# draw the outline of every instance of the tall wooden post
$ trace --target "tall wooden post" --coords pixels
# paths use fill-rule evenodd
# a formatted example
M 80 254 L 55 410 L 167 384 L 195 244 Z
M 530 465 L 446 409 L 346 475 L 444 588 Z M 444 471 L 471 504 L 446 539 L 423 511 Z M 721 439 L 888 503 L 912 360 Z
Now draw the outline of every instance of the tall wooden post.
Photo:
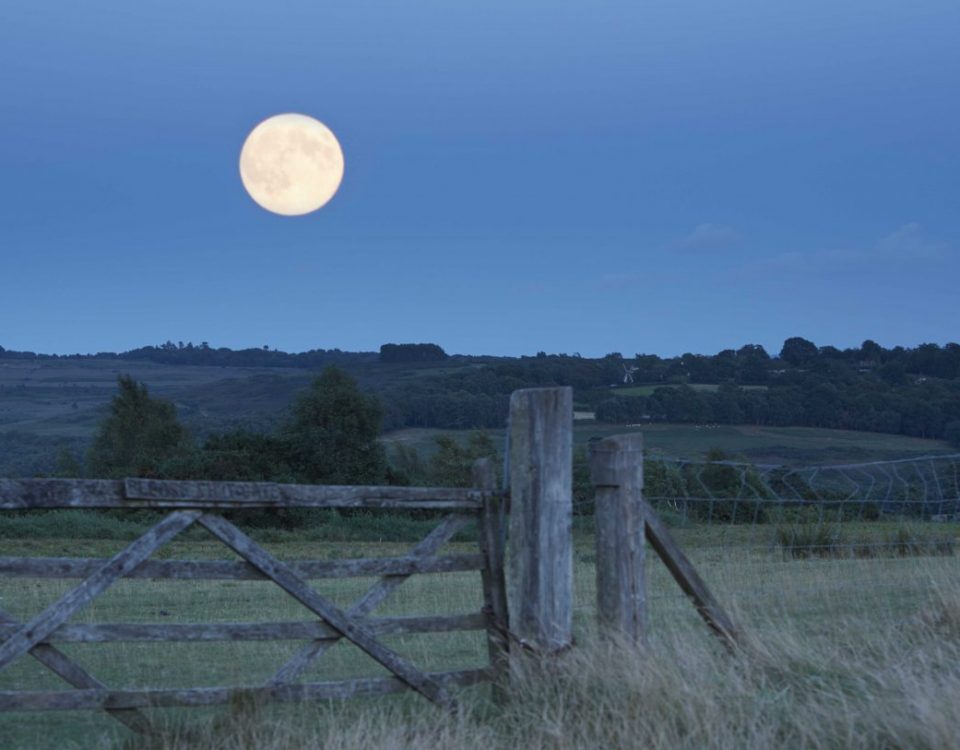
M 645 557 L 645 513 L 642 493 L 643 483 L 643 434 L 636 433 L 610 437 L 591 445 L 590 457 L 591 479 L 596 488 L 595 502 L 597 603 L 598 618 L 601 629 L 618 634 L 639 643 L 645 632 L 646 604 L 644 569 Z
M 484 608 L 487 618 L 487 638 L 489 657 L 494 680 L 494 698 L 498 703 L 505 700 L 504 685 L 509 669 L 509 643 L 507 635 L 509 627 L 504 567 L 505 557 L 505 502 L 498 490 L 494 464 L 488 457 L 475 460 L 472 469 L 474 487 L 484 490 L 482 514 L 480 520 L 480 542 L 484 558 L 484 567 L 482 571 L 484 602 Z
M 511 395 L 509 433 L 509 470 L 511 497 L 507 567 L 507 584 L 511 634 L 535 653 L 547 654 L 567 648 L 572 644 L 573 578 L 572 511 L 572 388 L 519 389 Z

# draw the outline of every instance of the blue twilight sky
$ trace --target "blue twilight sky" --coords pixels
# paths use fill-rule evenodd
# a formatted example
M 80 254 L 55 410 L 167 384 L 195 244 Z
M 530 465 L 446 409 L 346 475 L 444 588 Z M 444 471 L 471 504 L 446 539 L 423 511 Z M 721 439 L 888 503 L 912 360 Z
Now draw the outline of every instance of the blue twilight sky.
M 652 1 L 466 0 L 248 2 L 215 0 L 45 2 L 6 0 L 0 6 L 0 346 L 60 353 L 119 350 L 170 339 L 239 347 L 375 349 L 385 341 L 432 341 L 456 353 L 707 353 L 755 342 L 775 352 L 788 335 L 845 348 L 870 337 L 887 346 L 960 340 L 960 4 L 953 0 Z M 325 208 L 307 217 L 285 218 L 262 211 L 245 194 L 238 176 L 238 151 L 250 128 L 270 114 L 300 111 L 327 122 L 343 144 L 347 171 L 339 193 Z

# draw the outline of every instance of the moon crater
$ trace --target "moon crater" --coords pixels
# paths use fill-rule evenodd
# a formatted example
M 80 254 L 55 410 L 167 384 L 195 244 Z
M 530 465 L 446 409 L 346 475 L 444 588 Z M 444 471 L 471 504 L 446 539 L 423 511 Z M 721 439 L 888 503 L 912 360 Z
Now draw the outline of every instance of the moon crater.
M 244 142 L 240 157 L 240 173 L 243 184 L 253 200 L 268 211 L 287 216 L 302 215 L 317 210 L 328 202 L 338 190 L 343 177 L 344 159 L 340 144 L 330 129 L 318 120 L 302 114 L 287 113 L 274 116 L 258 124 Z

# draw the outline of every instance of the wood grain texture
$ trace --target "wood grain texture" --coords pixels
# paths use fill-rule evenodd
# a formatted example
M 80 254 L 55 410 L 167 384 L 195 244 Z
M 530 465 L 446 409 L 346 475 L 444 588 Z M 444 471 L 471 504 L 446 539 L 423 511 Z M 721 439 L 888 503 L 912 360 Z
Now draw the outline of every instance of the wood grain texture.
M 701 578 L 693 565 L 673 539 L 666 527 L 649 504 L 644 500 L 644 506 L 646 537 L 681 588 L 691 599 L 698 612 L 708 625 L 723 641 L 726 646 L 732 650 L 736 647 L 739 639 L 738 632 L 732 621 L 717 601 Z
M 241 556 L 253 564 L 299 602 L 321 617 L 325 622 L 412 688 L 436 704 L 448 710 L 455 710 L 456 703 L 444 687 L 381 643 L 360 618 L 350 616 L 342 611 L 300 579 L 284 564 L 264 550 L 235 526 L 221 517 L 210 515 L 202 515 L 198 522 Z
M 595 486 L 595 535 L 598 621 L 602 631 L 612 631 L 633 642 L 639 642 L 644 636 L 646 621 L 645 566 L 645 518 L 642 493 L 643 483 L 643 434 L 613 436 L 591 444 L 590 449 L 591 480 Z
M 121 577 L 133 570 L 152 554 L 200 517 L 199 511 L 179 511 L 171 514 L 155 525 L 146 533 L 109 560 L 80 584 L 21 627 L 0 645 L 0 670 L 38 643 L 45 640 L 54 630 L 87 605 Z
M 330 648 L 334 645 L 335 641 L 323 640 L 316 640 L 305 645 L 274 674 L 268 684 L 280 684 L 294 681 Z M 460 515 L 452 514 L 448 516 L 411 550 L 410 556 L 423 561 L 429 560 L 439 549 L 468 524 L 470 520 Z M 409 578 L 410 574 L 403 573 L 392 575 L 386 575 L 363 594 L 347 611 L 349 617 L 366 617 L 372 612 Z
M 572 514 L 572 388 L 519 389 L 511 395 L 509 439 L 510 449 L 510 518 L 506 575 L 510 617 L 510 630 L 521 643 L 542 654 L 566 649 L 572 643 L 573 583 Z
M 334 642 L 342 637 L 338 631 L 318 621 L 304 621 L 264 623 L 205 623 L 201 624 L 161 623 L 131 623 L 63 624 L 50 634 L 43 643 L 163 642 L 173 641 L 186 642 L 294 640 L 314 639 Z M 412 616 L 366 619 L 365 624 L 372 634 L 379 636 L 387 635 L 463 631 L 485 629 L 488 620 L 483 612 L 456 615 Z M 15 623 L 0 624 L 0 637 L 7 637 L 19 629 Z
M 426 557 L 411 555 L 377 558 L 363 558 L 339 560 L 286 561 L 290 568 L 299 576 L 306 579 L 378 576 L 388 575 L 405 576 L 445 572 L 480 570 L 484 563 L 482 554 L 468 554 Z M 128 574 L 127 578 L 198 580 L 266 580 L 265 576 L 252 565 L 245 562 L 210 560 L 147 560 Z M 107 559 L 85 558 L 56 558 L 0 557 L 0 575 L 11 577 L 54 578 L 85 578 L 107 563 Z
M 41 643 L 34 646 L 29 652 L 30 656 L 49 669 L 71 685 L 77 688 L 104 690 L 108 689 L 106 685 L 81 667 L 55 647 L 48 644 Z M 117 709 L 111 708 L 106 711 L 115 719 L 137 733 L 144 734 L 150 732 L 150 721 L 137 709 Z M 16 628 L 17 622 L 7 613 L 0 608 L 0 622 L 7 628 Z
M 16 510 L 52 508 L 175 508 L 190 509 L 291 507 L 455 510 L 478 513 L 482 496 L 475 490 L 459 488 L 433 488 L 369 486 L 302 485 L 244 482 L 222 482 L 137 479 L 115 480 L 48 479 L 0 479 L 0 509 Z
M 487 616 L 487 639 L 489 659 L 495 682 L 495 701 L 504 702 L 503 684 L 509 671 L 509 624 L 504 566 L 504 525 L 503 500 L 496 491 L 496 474 L 494 464 L 489 458 L 476 460 L 473 466 L 473 482 L 475 486 L 488 492 L 484 497 L 480 529 L 480 540 L 485 562 L 481 575 L 483 584 L 484 610 Z

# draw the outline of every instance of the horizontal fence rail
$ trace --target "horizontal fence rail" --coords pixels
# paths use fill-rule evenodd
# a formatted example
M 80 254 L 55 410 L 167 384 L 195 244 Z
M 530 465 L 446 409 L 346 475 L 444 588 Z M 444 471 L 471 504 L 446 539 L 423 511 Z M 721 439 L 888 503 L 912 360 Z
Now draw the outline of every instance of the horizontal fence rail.
M 299 622 L 251 623 L 169 624 L 88 624 L 62 625 L 46 637 L 45 642 L 74 643 L 141 642 L 181 641 L 186 642 L 290 640 L 337 640 L 341 637 L 338 631 L 317 621 Z M 486 616 L 481 612 L 471 614 L 426 617 L 416 616 L 365 619 L 365 624 L 371 633 L 378 635 L 396 635 L 481 630 L 486 627 Z M 8 637 L 17 631 L 18 625 L 0 625 L 0 637 Z
M 422 509 L 474 512 L 481 511 L 484 493 L 478 489 L 371 486 L 301 485 L 258 482 L 228 482 L 130 479 L 119 480 L 35 479 L 0 479 L 0 510 L 71 508 L 241 509 L 246 508 L 355 508 L 407 510 Z
M 448 689 L 495 678 L 503 667 L 506 647 L 501 632 L 505 618 L 502 610 L 503 572 L 502 550 L 490 540 L 502 539 L 501 493 L 492 486 L 488 462 L 479 462 L 474 475 L 482 480 L 482 488 L 434 488 L 296 485 L 271 483 L 143 480 L 0 479 L 0 510 L 15 511 L 54 509 L 164 509 L 171 512 L 110 559 L 67 557 L 0 557 L 0 575 L 7 578 L 80 579 L 78 585 L 23 623 L 0 609 L 0 670 L 28 654 L 72 685 L 72 690 L 0 690 L 0 711 L 101 709 L 137 732 L 150 731 L 150 719 L 139 710 L 156 707 L 213 705 L 245 697 L 283 701 L 312 700 L 385 694 L 411 688 L 443 708 L 456 708 Z M 303 641 L 303 646 L 282 664 L 265 684 L 218 687 L 111 689 L 62 652 L 54 644 L 163 643 L 219 642 Z M 437 526 L 405 554 L 384 557 L 325 560 L 278 560 L 218 512 L 241 509 L 280 509 L 297 507 L 441 511 Z M 270 581 L 312 612 L 314 619 L 270 622 L 186 623 L 177 622 L 77 623 L 68 621 L 121 579 L 199 581 Z M 448 614 L 371 617 L 372 613 L 412 575 L 478 572 L 485 605 L 482 611 Z M 486 630 L 489 654 L 487 667 L 436 672 L 423 671 L 382 641 L 383 637 Z M 299 679 L 337 642 L 348 641 L 386 669 L 391 676 L 300 683 Z M 194 526 L 201 527 L 239 556 L 240 560 L 151 559 L 157 552 L 180 533 Z M 313 579 L 377 577 L 377 581 L 343 610 L 306 582 Z M 474 553 L 438 554 L 442 547 L 478 519 L 479 550 Z
M 458 555 L 423 557 L 411 555 L 397 557 L 294 561 L 289 562 L 289 566 L 302 578 L 309 579 L 422 574 L 482 570 L 484 562 L 481 554 L 462 554 Z M 128 574 L 127 578 L 198 580 L 268 580 L 267 576 L 248 563 L 216 560 L 147 560 Z M 50 578 L 85 578 L 102 566 L 107 560 L 92 558 L 44 558 L 0 557 L 0 575 L 13 577 Z
M 408 686 L 398 678 L 383 677 L 379 678 L 363 678 L 330 682 L 275 685 L 259 687 L 211 687 L 176 689 L 125 690 L 93 689 L 66 691 L 0 691 L 0 711 L 92 710 L 101 709 L 110 711 L 165 707 L 195 707 L 232 703 L 239 699 L 247 698 L 286 702 L 312 701 L 383 695 L 407 690 Z M 446 672 L 426 672 L 423 676 L 444 689 L 472 685 L 490 678 L 489 669 L 475 669 Z

